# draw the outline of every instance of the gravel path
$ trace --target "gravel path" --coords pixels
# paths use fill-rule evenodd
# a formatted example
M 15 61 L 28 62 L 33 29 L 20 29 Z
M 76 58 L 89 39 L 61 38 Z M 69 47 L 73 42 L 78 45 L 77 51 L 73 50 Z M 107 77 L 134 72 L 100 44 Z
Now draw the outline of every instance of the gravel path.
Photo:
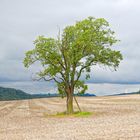
M 71 117 L 55 118 L 53 117 L 47 118 L 42 114 L 47 113 L 55 113 L 58 111 L 65 111 L 65 99 L 57 98 L 37 99 L 33 100 L 15 101 L 10 101 L 6 102 L 4 101 L 0 102 L 0 140 L 140 140 L 140 95 L 132 95 L 128 96 L 120 96 L 114 97 L 116 96 L 106 97 L 79 97 L 78 100 L 82 110 L 94 112 L 92 116 L 85 118 L 75 118 Z M 76 104 L 75 106 L 77 111 Z

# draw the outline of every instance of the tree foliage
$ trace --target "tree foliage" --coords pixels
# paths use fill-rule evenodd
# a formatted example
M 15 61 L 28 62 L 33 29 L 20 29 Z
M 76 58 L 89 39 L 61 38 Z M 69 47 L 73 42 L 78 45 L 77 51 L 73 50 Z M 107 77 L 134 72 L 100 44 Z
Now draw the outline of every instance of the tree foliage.
M 86 75 L 86 79 L 90 78 L 91 67 L 95 65 L 99 65 L 111 67 L 115 70 L 117 69 L 122 58 L 120 51 L 117 51 L 111 48 L 118 41 L 115 37 L 114 32 L 110 29 L 109 24 L 105 19 L 101 18 L 95 19 L 97 18 L 89 17 L 88 18 L 78 22 L 74 25 L 68 26 L 64 29 L 61 35 L 59 34 L 58 39 L 52 38 L 47 38 L 43 36 L 39 36 L 34 42 L 35 48 L 27 52 L 25 57 L 24 62 L 25 67 L 28 67 L 37 61 L 39 61 L 42 67 L 43 67 L 42 71 L 37 73 L 39 79 L 43 79 L 47 81 L 54 80 L 57 84 L 59 93 L 63 96 L 64 95 L 68 95 L 69 89 L 73 96 L 74 90 L 80 93 L 84 93 L 87 88 L 84 82 L 80 78 L 83 71 Z

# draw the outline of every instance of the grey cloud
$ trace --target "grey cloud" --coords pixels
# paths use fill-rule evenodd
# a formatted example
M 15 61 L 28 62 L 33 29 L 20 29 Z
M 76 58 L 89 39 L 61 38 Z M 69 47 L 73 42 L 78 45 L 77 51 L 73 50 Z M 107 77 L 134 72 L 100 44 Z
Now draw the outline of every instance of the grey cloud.
M 66 0 L 29 0 L 15 0 L 11 1 L 7 0 L 0 0 L 1 4 L 0 5 L 0 78 L 3 77 L 10 79 L 17 80 L 29 80 L 32 72 L 31 70 L 35 70 L 36 68 L 30 70 L 24 69 L 22 62 L 24 57 L 24 53 L 28 50 L 33 49 L 33 41 L 38 35 L 42 35 L 56 37 L 58 30 L 58 26 L 61 29 L 70 24 L 74 24 L 76 20 L 81 20 L 89 16 L 99 17 L 103 17 L 108 20 L 111 25 L 112 29 L 114 29 L 118 38 L 122 41 L 117 44 L 115 49 L 119 50 L 123 53 L 124 59 L 119 68 L 117 72 L 112 73 L 108 70 L 103 70 L 99 67 L 93 68 L 91 82 L 100 82 L 104 81 L 109 82 L 140 82 L 140 73 L 139 75 L 140 67 L 140 62 L 139 64 L 140 56 L 140 44 L 139 40 L 140 34 L 140 21 L 139 17 L 140 11 L 140 4 L 139 0 L 107 0 L 86 0 L 88 1 L 80 0 L 75 1 L 73 0 L 70 1 Z

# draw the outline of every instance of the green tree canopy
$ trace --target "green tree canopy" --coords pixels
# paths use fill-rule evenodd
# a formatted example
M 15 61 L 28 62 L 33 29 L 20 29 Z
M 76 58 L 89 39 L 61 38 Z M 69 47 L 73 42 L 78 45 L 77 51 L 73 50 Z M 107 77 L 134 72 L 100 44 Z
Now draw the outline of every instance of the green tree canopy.
M 34 42 L 35 48 L 27 52 L 25 57 L 24 62 L 25 67 L 28 67 L 33 64 L 37 61 L 42 65 L 42 71 L 38 72 L 37 75 L 39 79 L 44 79 L 45 81 L 49 81 L 54 80 L 57 84 L 59 93 L 62 95 L 66 95 L 67 99 L 67 113 L 73 113 L 73 96 L 75 89 L 79 93 L 84 93 L 87 88 L 85 84 L 85 80 L 80 79 L 82 73 L 84 72 L 86 75 L 86 79 L 90 79 L 90 72 L 91 68 L 95 65 L 99 65 L 111 67 L 115 70 L 117 69 L 122 58 L 120 51 L 113 50 L 111 47 L 118 41 L 115 37 L 114 32 L 110 29 L 109 24 L 105 19 L 101 18 L 95 19 L 97 18 L 89 17 L 88 18 L 78 22 L 74 25 L 68 26 L 64 29 L 62 34 L 59 34 L 58 39 L 52 38 L 47 38 L 43 36 L 39 36 Z

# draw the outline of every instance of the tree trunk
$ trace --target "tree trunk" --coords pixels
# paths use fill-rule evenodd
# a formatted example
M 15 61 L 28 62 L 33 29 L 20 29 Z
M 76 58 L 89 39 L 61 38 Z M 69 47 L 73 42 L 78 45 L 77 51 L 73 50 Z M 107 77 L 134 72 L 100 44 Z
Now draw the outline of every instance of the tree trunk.
M 73 114 L 74 110 L 73 109 L 73 90 L 71 90 L 70 87 L 67 91 L 67 103 L 66 101 L 67 107 L 67 114 Z

